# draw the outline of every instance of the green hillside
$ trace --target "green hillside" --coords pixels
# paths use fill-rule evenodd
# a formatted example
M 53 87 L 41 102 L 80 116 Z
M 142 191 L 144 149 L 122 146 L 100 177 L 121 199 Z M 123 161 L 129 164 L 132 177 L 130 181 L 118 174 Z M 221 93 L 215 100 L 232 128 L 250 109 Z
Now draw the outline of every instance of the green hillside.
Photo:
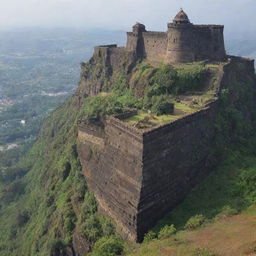
M 186 200 L 156 226 L 146 237 L 146 241 L 139 245 L 130 244 L 122 240 L 116 233 L 112 221 L 100 215 L 97 211 L 97 204 L 93 196 L 88 190 L 82 172 L 76 149 L 77 125 L 79 120 L 85 117 L 89 118 L 102 117 L 107 114 L 112 114 L 134 109 L 142 111 L 147 106 L 157 116 L 166 114 L 160 103 L 172 103 L 177 108 L 186 111 L 199 109 L 209 95 L 209 90 L 196 96 L 202 99 L 189 108 L 175 101 L 176 96 L 188 91 L 185 86 L 188 82 L 194 86 L 194 90 L 202 90 L 203 80 L 201 74 L 205 73 L 209 67 L 205 69 L 197 65 L 180 70 L 176 70 L 166 65 L 155 68 L 139 64 L 135 69 L 130 84 L 125 84 L 126 79 L 121 71 L 111 87 L 105 93 L 83 101 L 82 106 L 79 105 L 79 91 L 66 102 L 54 111 L 44 123 L 34 145 L 29 153 L 15 166 L 1 172 L 0 181 L 0 256 L 54 255 L 74 255 L 74 250 L 83 256 L 92 249 L 91 256 L 132 255 L 173 255 L 202 255 L 214 255 L 204 249 L 195 249 L 201 246 L 192 242 L 187 238 L 195 231 L 186 231 L 203 225 L 202 229 L 217 225 L 222 220 L 230 215 L 245 216 L 255 216 L 256 211 L 249 207 L 255 203 L 256 189 L 255 185 L 256 167 L 254 123 L 252 107 L 254 103 L 254 93 L 252 84 L 236 84 L 232 88 L 236 92 L 236 104 L 230 105 L 231 99 L 234 95 L 232 91 L 224 90 L 220 93 L 223 109 L 216 124 L 216 131 L 219 135 L 213 153 L 219 156 L 216 171 L 192 192 L 188 196 Z M 145 86 L 150 84 L 144 94 L 132 88 L 135 80 L 144 82 Z M 248 112 L 248 116 L 243 116 L 244 112 Z M 213 245 L 211 250 L 217 249 Z

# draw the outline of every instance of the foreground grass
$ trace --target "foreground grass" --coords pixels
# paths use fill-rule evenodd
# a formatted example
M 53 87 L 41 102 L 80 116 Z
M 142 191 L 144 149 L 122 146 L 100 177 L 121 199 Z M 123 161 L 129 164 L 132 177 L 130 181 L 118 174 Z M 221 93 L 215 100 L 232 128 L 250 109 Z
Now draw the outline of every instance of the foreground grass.
M 241 213 L 235 216 L 224 217 L 216 221 L 204 225 L 204 226 L 193 231 L 180 231 L 176 234 L 166 239 L 155 239 L 148 243 L 143 243 L 141 246 L 130 251 L 127 255 L 142 256 L 221 256 L 230 256 L 255 255 L 256 247 L 256 207 L 250 210 L 250 213 L 246 212 Z
M 184 256 L 189 255 L 193 256 L 206 255 L 220 255 L 227 256 L 254 255 L 256 251 L 256 211 L 255 196 L 256 184 L 255 180 L 256 174 L 256 156 L 250 147 L 243 148 L 239 151 L 232 151 L 228 152 L 216 171 L 201 184 L 192 191 L 182 203 L 156 225 L 153 231 L 158 234 L 164 226 L 174 224 L 178 232 L 166 239 L 154 239 L 149 242 L 145 242 L 136 248 L 131 249 L 127 255 L 144 256 L 175 255 L 180 255 Z M 194 230 L 188 230 L 184 227 L 189 219 L 198 214 L 204 215 L 206 221 L 199 227 Z

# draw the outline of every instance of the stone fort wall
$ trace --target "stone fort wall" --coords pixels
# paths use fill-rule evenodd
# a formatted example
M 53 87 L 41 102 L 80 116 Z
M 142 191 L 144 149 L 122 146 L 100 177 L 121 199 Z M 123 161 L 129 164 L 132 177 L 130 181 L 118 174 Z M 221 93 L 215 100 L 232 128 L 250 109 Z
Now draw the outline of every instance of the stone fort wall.
M 105 128 L 102 130 L 100 139 L 104 138 L 104 145 L 103 149 L 98 143 L 93 143 L 91 139 L 86 141 L 87 132 L 84 128 L 84 125 L 79 127 L 78 140 L 78 150 L 87 184 L 94 194 L 99 204 L 99 210 L 103 213 L 109 216 L 116 222 L 119 232 L 127 239 L 137 241 L 137 211 L 140 198 L 142 175 L 141 169 L 142 165 L 143 141 L 143 135 L 140 131 L 113 117 L 106 119 Z M 95 134 L 95 141 L 97 142 L 99 137 Z M 93 128 L 86 128 L 90 130 Z
M 190 62 L 207 60 L 216 61 L 224 61 L 226 58 L 223 33 L 223 26 L 215 25 L 183 25 L 177 26 L 171 23 L 168 32 L 145 31 L 133 32 L 127 32 L 127 42 L 126 47 L 117 47 L 117 45 L 108 45 L 95 47 L 94 52 L 94 57 L 95 59 L 103 57 L 105 64 L 109 67 L 113 67 L 114 70 L 123 61 L 124 57 L 133 63 L 138 59 L 145 59 L 153 63 L 165 63 L 172 64 L 186 62 Z M 111 74 L 111 69 L 109 73 Z
M 192 188 L 206 177 L 213 169 L 213 160 L 211 153 L 214 142 L 215 135 L 214 124 L 217 113 L 218 105 L 218 100 L 204 109 L 193 114 L 166 125 L 150 132 L 145 133 L 143 139 L 144 144 L 143 157 L 143 176 L 141 193 L 138 214 L 138 238 L 142 239 L 144 233 L 151 227 L 167 213 L 183 200 L 185 196 Z
M 99 204 L 100 210 L 105 214 L 113 218 L 117 225 L 119 232 L 126 238 L 133 241 L 141 241 L 145 233 L 161 218 L 183 200 L 187 193 L 213 170 L 213 164 L 211 154 L 215 138 L 215 122 L 219 109 L 219 103 L 217 99 L 201 110 L 170 123 L 153 129 L 141 130 L 135 128 L 115 117 L 108 117 L 103 126 L 88 124 L 80 124 L 78 131 L 78 152 L 89 189 L 93 191 Z M 254 64 L 253 60 L 231 57 L 229 63 L 223 66 L 223 70 L 219 74 L 218 80 L 220 89 L 229 87 L 239 82 L 243 83 L 246 76 L 246 81 L 255 83 Z
M 226 56 L 224 44 L 223 30 L 223 26 L 215 25 L 181 25 L 177 26 L 171 23 L 167 32 L 161 32 L 147 31 L 139 33 L 135 32 L 127 32 L 127 42 L 126 49 L 130 51 L 136 51 L 137 55 L 147 59 L 148 60 L 154 62 L 175 63 L 199 61 L 204 60 L 210 60 L 223 61 Z
M 94 60 L 100 60 L 103 66 L 108 67 L 107 73 L 108 77 L 112 76 L 114 70 L 120 69 L 120 64 L 125 62 L 130 63 L 130 69 L 132 68 L 134 63 L 139 59 L 145 59 L 153 63 L 164 63 L 171 64 L 187 62 L 202 61 L 208 60 L 220 62 L 225 61 L 227 57 L 225 50 L 223 32 L 224 27 L 220 25 L 207 25 L 181 24 L 168 23 L 168 32 L 147 31 L 143 28 L 135 28 L 133 32 L 127 32 L 127 42 L 126 47 L 117 47 L 117 45 L 108 45 L 95 47 L 93 56 Z M 93 90 L 102 89 L 96 86 L 91 90 Z M 98 92 L 95 90 L 94 95 Z
M 164 63 L 171 64 L 187 62 L 202 61 L 208 60 L 221 62 L 226 60 L 226 55 L 224 43 L 224 38 L 223 34 L 224 26 L 220 25 L 195 25 L 189 21 L 188 15 L 181 9 L 172 22 L 167 24 L 168 30 L 165 32 L 147 31 L 144 24 L 136 23 L 133 27 L 132 32 L 127 32 L 127 40 L 126 47 L 117 47 L 116 45 L 100 46 L 95 48 L 95 55 L 108 55 L 114 62 L 118 63 L 118 57 L 127 55 L 133 56 L 135 62 L 137 59 L 146 59 L 151 62 L 156 63 Z M 113 58 L 110 56 L 116 56 Z
M 214 136 L 213 127 L 215 108 L 210 106 L 205 109 L 154 130 L 144 131 L 135 128 L 114 117 L 108 118 L 102 132 L 103 136 L 92 135 L 91 128 L 87 131 L 83 126 L 79 128 L 78 139 L 79 143 L 78 150 L 89 189 L 93 191 L 103 213 L 113 218 L 117 225 L 120 233 L 126 238 L 133 241 L 141 241 L 145 233 L 165 214 L 177 205 L 194 185 L 198 184 L 211 170 L 208 157 Z

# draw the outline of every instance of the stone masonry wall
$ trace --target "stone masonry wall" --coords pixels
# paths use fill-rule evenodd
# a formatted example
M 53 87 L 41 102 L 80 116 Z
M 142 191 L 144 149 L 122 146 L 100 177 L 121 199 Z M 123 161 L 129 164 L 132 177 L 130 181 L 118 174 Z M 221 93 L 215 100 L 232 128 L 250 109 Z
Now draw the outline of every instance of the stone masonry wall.
M 94 193 L 99 204 L 100 210 L 105 214 L 113 218 L 117 225 L 119 232 L 126 238 L 133 241 L 141 241 L 145 233 L 161 218 L 183 200 L 187 193 L 213 170 L 212 148 L 215 140 L 215 121 L 219 111 L 219 103 L 217 99 L 201 110 L 170 123 L 156 128 L 145 130 L 139 130 L 114 117 L 108 117 L 102 127 L 91 124 L 82 124 L 78 130 L 78 150 L 84 173 L 89 189 Z M 248 82 L 255 84 L 254 61 L 230 56 L 229 62 L 224 65 L 218 76 L 219 90 Z M 245 109 L 246 114 L 250 121 L 250 109 Z M 237 96 L 235 92 L 232 96 L 235 105 Z
M 143 138 L 143 176 L 140 203 L 138 209 L 138 240 L 142 239 L 145 233 L 151 227 L 169 211 L 175 207 L 193 187 L 197 184 L 212 171 L 213 165 L 210 155 L 214 141 L 215 130 L 214 129 L 214 121 L 217 113 L 218 103 L 217 100 L 205 109 L 149 132 L 144 133 Z
M 184 198 L 189 190 L 211 171 L 208 156 L 213 135 L 213 122 L 215 107 L 211 106 L 194 114 L 159 128 L 147 131 L 139 130 L 113 117 L 108 118 L 100 136 L 88 129 L 80 126 L 78 135 L 79 143 L 78 150 L 89 189 L 93 191 L 103 213 L 113 218 L 117 225 L 120 233 L 126 238 L 133 241 L 141 241 L 146 231 L 158 220 Z
M 224 27 L 220 25 L 197 25 L 189 24 L 177 25 L 169 22 L 167 32 L 163 32 L 149 31 L 137 33 L 129 32 L 127 34 L 127 40 L 126 51 L 134 51 L 138 58 L 144 58 L 154 63 L 174 63 L 189 62 L 207 60 L 223 61 L 226 57 L 224 42 L 223 31 Z
M 89 187 L 95 195 L 100 207 L 100 211 L 113 218 L 117 225 L 119 231 L 127 239 L 137 241 L 137 210 L 140 196 L 142 176 L 141 168 L 142 164 L 143 136 L 140 131 L 128 126 L 119 120 L 114 118 L 110 118 L 106 120 L 105 129 L 101 131 L 105 134 L 104 147 L 103 149 L 96 143 L 92 143 L 91 137 L 88 141 L 83 140 L 87 137 L 85 129 L 79 128 L 79 133 L 78 142 L 79 140 L 78 150 L 86 180 Z M 98 137 L 95 141 L 97 142 Z
M 215 136 L 215 126 L 216 118 L 220 110 L 219 99 L 211 103 L 204 109 L 171 123 L 147 132 L 143 133 L 143 176 L 141 194 L 138 210 L 138 238 L 139 242 L 143 238 L 143 234 L 168 212 L 184 199 L 186 194 L 212 171 L 214 166 L 211 152 L 214 146 Z M 238 85 L 240 86 L 244 83 L 250 83 L 256 85 L 254 65 L 254 61 L 247 59 L 234 57 L 230 56 L 229 62 L 224 66 L 217 79 L 219 86 L 219 92 L 225 88 L 229 88 L 234 93 L 230 95 L 232 104 L 236 104 L 237 96 L 233 88 Z M 250 108 L 245 108 L 243 115 L 248 119 L 248 123 L 251 121 Z
M 163 62 L 165 58 L 167 46 L 167 33 L 163 32 L 144 32 L 143 35 L 145 51 L 145 56 L 149 61 L 156 62 Z
M 226 54 L 225 51 L 223 33 L 223 26 L 213 25 L 194 25 L 195 37 L 197 40 L 195 50 L 195 59 L 206 59 L 217 60 L 221 61 L 225 58 Z

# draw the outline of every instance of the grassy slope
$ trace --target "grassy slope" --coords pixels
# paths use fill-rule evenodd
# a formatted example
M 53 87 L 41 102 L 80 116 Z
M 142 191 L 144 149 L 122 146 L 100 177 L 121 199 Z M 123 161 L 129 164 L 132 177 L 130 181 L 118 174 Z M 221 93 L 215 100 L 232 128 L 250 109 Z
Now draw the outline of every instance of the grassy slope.
M 76 147 L 76 124 L 79 118 L 85 115 L 84 108 L 77 108 L 77 98 L 73 97 L 55 111 L 44 123 L 36 143 L 30 153 L 20 164 L 20 168 L 27 173 L 24 177 L 18 178 L 10 184 L 5 184 L 6 189 L 1 190 L 0 229 L 0 256 L 19 255 L 50 255 L 54 250 L 59 253 L 69 249 L 74 231 L 78 228 L 94 242 L 102 236 L 107 237 L 113 233 L 107 222 L 100 219 L 95 212 L 94 202 L 88 196 L 85 182 L 81 172 L 81 167 L 77 158 Z M 180 231 L 188 218 L 198 213 L 202 213 L 210 219 L 220 212 L 223 206 L 230 205 L 240 210 L 245 209 L 252 201 L 252 195 L 240 181 L 240 174 L 243 169 L 249 172 L 254 165 L 255 157 L 251 155 L 252 149 L 247 147 L 245 151 L 228 153 L 217 174 L 209 178 L 192 193 L 185 202 L 174 211 L 155 228 L 158 230 L 167 223 L 173 223 Z M 142 245 L 141 250 L 148 246 L 155 246 L 151 243 L 147 245 Z M 243 202 L 246 198 L 246 204 L 241 204 L 240 196 Z M 252 183 L 251 191 L 256 191 Z M 162 243 L 157 240 L 154 244 Z M 228 165 L 233 172 L 228 170 Z M 246 166 L 240 165 L 246 162 Z M 102 254 L 92 254 L 97 256 Z M 236 186 L 238 181 L 238 189 Z
M 77 108 L 74 96 L 67 102 L 53 112 L 53 113 L 45 122 L 38 137 L 37 141 L 30 152 L 20 164 L 28 172 L 25 176 L 9 184 L 6 184 L 7 189 L 2 191 L 1 196 L 2 205 L 0 215 L 0 256 L 19 255 L 43 255 L 47 256 L 52 255 L 67 255 L 65 253 L 71 250 L 71 245 L 72 237 L 77 227 L 79 228 L 83 226 L 82 233 L 89 232 L 90 236 L 91 241 L 95 241 L 102 237 L 111 235 L 114 231 L 109 222 L 103 218 L 99 218 L 96 214 L 96 206 L 93 198 L 89 196 L 81 169 L 80 163 L 76 151 L 76 123 L 83 113 Z M 93 228 L 97 229 L 97 234 L 90 232 Z M 91 223 L 85 223 L 90 219 Z
M 90 247 L 94 242 L 103 237 L 111 237 L 114 233 L 114 229 L 111 222 L 108 219 L 98 216 L 96 203 L 94 197 L 88 192 L 84 178 L 81 172 L 81 168 L 76 149 L 77 127 L 78 120 L 85 115 L 84 108 L 78 106 L 78 100 L 77 96 L 73 96 L 65 103 L 54 111 L 49 118 L 45 121 L 37 138 L 36 142 L 30 151 L 19 164 L 8 171 L 13 173 L 14 180 L 9 179 L 5 181 L 1 180 L 0 191 L 0 256 L 19 255 L 27 256 L 32 255 L 44 256 L 55 255 L 72 255 L 72 240 L 74 233 L 79 234 L 79 238 L 85 247 Z
M 143 243 L 140 247 L 133 250 L 127 255 L 145 255 L 149 256 L 172 255 L 209 255 L 207 254 L 196 254 L 195 248 L 207 248 L 212 251 L 218 253 L 215 255 L 223 255 L 227 256 L 232 255 L 249 255 L 249 252 L 256 252 L 256 199 L 255 195 L 256 187 L 255 179 L 256 175 L 256 156 L 253 152 L 253 148 L 244 148 L 239 151 L 231 151 L 227 153 L 225 158 L 218 167 L 217 171 L 208 178 L 188 195 L 184 202 L 157 224 L 154 230 L 157 232 L 165 225 L 174 224 L 178 230 L 176 234 L 167 239 L 155 239 L 148 243 Z M 197 214 L 203 214 L 206 218 L 206 222 L 200 227 L 194 231 L 184 229 L 184 227 L 188 219 Z M 227 208 L 232 210 L 226 210 Z
M 75 144 L 75 137 L 73 124 L 75 120 L 75 110 L 69 102 L 55 111 L 45 123 L 42 129 L 36 144 L 35 144 L 30 153 L 26 158 L 24 167 L 27 168 L 28 174 L 20 182 L 25 185 L 20 195 L 15 195 L 14 200 L 8 205 L 3 205 L 0 218 L 1 228 L 1 246 L 0 255 L 10 255 L 10 251 L 14 255 L 49 255 L 50 244 L 55 237 L 54 233 L 58 228 L 59 221 L 63 214 L 61 207 L 68 203 L 68 193 L 80 186 L 85 186 L 79 180 L 79 174 L 80 168 L 76 158 L 70 154 L 74 142 Z M 64 182 L 63 177 L 64 166 L 66 161 L 70 162 L 72 167 L 68 178 Z M 28 211 L 29 222 L 19 223 L 18 219 L 20 214 Z M 54 203 L 47 203 L 52 196 Z M 37 252 L 38 248 L 40 248 L 40 252 Z M 32 167 L 31 171 L 28 167 Z

